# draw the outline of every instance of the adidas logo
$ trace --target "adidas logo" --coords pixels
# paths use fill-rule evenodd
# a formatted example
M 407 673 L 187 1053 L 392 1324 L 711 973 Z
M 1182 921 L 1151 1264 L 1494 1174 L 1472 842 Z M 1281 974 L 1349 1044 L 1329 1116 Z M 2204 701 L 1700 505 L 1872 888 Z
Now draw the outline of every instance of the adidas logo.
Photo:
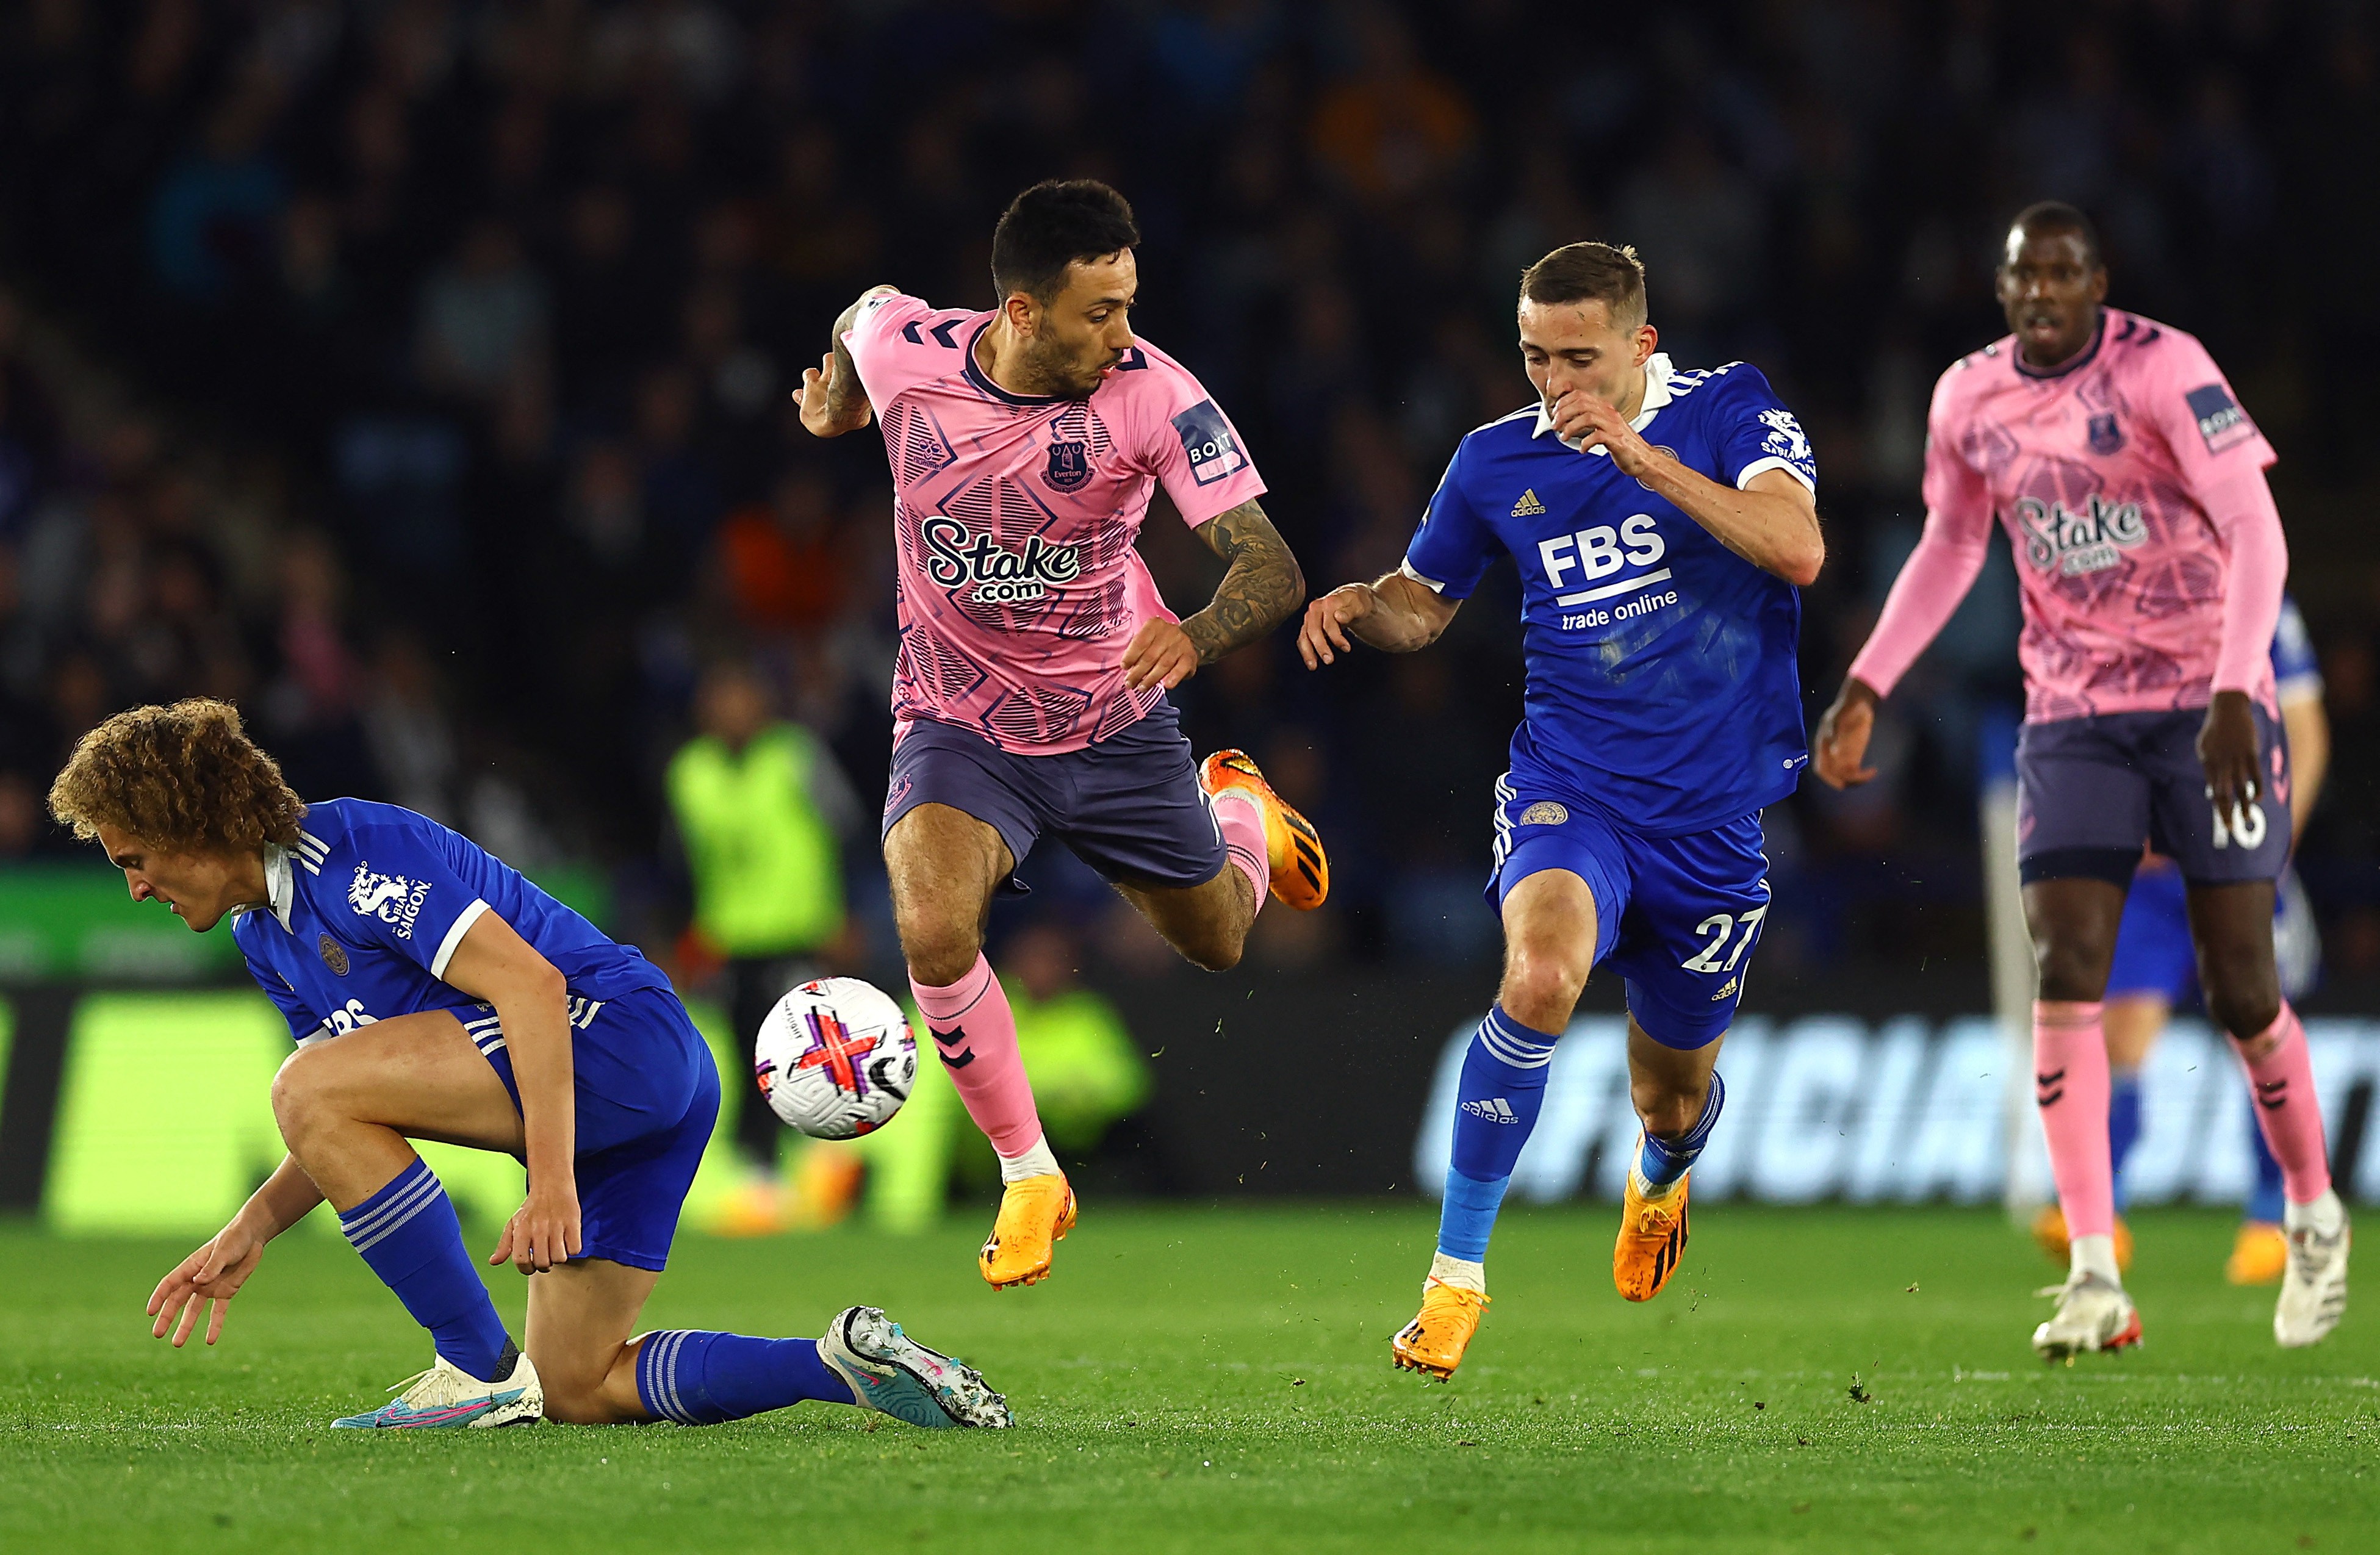
M 1511 510 L 1511 516 L 1542 516 L 1548 511 L 1532 489 L 1526 489 Z
M 1520 1121 L 1503 1098 L 1497 1098 L 1463 1102 L 1460 1111 L 1491 1123 L 1511 1124 Z
M 1719 990 L 1711 996 L 1711 1002 L 1715 1002 L 1722 1001 L 1737 992 L 1740 985 L 1740 978 L 1730 978 Z

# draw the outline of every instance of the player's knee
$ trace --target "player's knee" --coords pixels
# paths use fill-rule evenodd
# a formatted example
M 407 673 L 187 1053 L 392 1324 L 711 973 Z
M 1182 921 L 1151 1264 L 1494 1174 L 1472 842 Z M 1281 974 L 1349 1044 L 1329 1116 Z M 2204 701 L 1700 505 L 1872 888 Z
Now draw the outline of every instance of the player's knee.
M 2228 1034 L 2249 1050 L 2252 1059 L 2263 1055 L 2252 1045 L 2270 1029 L 2278 1017 L 2280 999 L 2275 980 L 2243 968 L 2232 978 L 2220 982 L 2211 979 L 2206 1002 L 2210 1015 Z
M 2087 937 L 2059 935 L 2036 938 L 2034 948 L 2038 979 L 2038 998 L 2045 1001 L 2090 1002 L 2099 1001 L 2104 996 L 2112 955 L 2112 944 L 2094 943 Z
M 281 1064 L 271 1087 L 271 1102 L 280 1133 L 288 1148 L 298 1151 L 303 1139 L 318 1135 L 330 1114 L 325 1067 L 322 1055 L 315 1050 L 300 1048 Z
M 1509 953 L 1500 1002 L 1510 1015 L 1540 1031 L 1558 1031 L 1565 1027 L 1586 982 L 1586 968 L 1575 965 L 1575 959 L 1559 952 L 1524 944 L 1515 944 Z
M 966 976 L 982 952 L 980 926 L 971 920 L 929 909 L 914 908 L 900 915 L 896 926 L 910 973 L 917 981 L 926 987 L 947 987 Z
M 1690 1084 L 1659 1075 L 1631 1075 L 1632 1103 L 1646 1131 L 1658 1136 L 1673 1137 L 1687 1133 L 1699 1119 L 1706 1102 L 1709 1087 L 1707 1078 Z

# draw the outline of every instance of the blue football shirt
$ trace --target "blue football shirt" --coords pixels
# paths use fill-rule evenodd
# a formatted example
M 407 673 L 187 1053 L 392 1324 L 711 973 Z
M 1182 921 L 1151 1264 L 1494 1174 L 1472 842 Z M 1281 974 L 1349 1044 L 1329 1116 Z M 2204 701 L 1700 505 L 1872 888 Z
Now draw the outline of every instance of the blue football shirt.
M 1542 407 L 1530 407 L 1472 431 L 1460 443 L 1409 547 L 1403 570 L 1450 600 L 1467 599 L 1498 556 L 1512 555 L 1521 572 L 1526 669 L 1524 719 L 1511 742 L 1514 786 L 1546 784 L 1601 806 L 1616 822 L 1646 837 L 1678 836 L 1707 829 L 1761 808 L 1791 791 L 1807 759 L 1796 659 L 1801 601 L 1796 588 L 1732 553 L 1683 512 L 1619 469 L 1599 448 L 1584 452 L 1560 439 Z M 1781 468 L 1815 490 L 1815 465 L 1804 433 L 1757 369 L 1743 363 L 1682 372 L 1658 353 L 1650 358 L 1638 431 L 1699 473 L 1740 489 L 1763 471 Z
M 2320 698 L 2325 690 L 2319 662 L 2302 616 L 2293 598 L 2285 595 L 2270 652 L 2278 699 L 2285 704 Z
M 476 1005 L 478 1000 L 442 980 L 449 961 L 473 922 L 492 911 L 565 975 L 574 1025 L 585 1026 L 600 1004 L 640 989 L 669 990 L 667 978 L 635 950 L 613 943 L 587 920 L 468 839 L 409 809 L 360 800 L 336 799 L 309 806 L 296 849 L 267 851 L 270 906 L 240 915 L 231 929 L 250 974 L 283 1013 L 301 1043 L 397 1015 Z

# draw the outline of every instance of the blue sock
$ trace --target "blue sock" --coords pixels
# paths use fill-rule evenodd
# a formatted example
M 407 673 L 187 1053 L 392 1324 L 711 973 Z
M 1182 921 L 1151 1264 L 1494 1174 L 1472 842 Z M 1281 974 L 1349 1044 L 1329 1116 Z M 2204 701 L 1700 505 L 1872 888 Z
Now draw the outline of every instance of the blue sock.
M 2251 1121 L 2250 1136 L 2255 1166 L 2254 1185 L 2244 1214 L 2246 1219 L 2277 1225 L 2284 1222 L 2283 1174 L 2265 1138 L 2261 1125 L 2254 1118 L 2255 1103 L 2250 1102 Z
M 2126 1162 L 2142 1131 L 2142 1093 L 2139 1071 L 2120 1069 L 2111 1071 L 2108 1121 L 2109 1148 L 2116 1209 L 2124 1209 L 2128 1197 L 2125 1173 Z
M 1499 1007 L 1492 1008 L 1473 1038 L 1462 1067 L 1451 1163 L 1442 1207 L 1439 1250 L 1447 1257 L 1480 1262 L 1512 1169 L 1541 1110 L 1548 1071 L 1559 1036 L 1524 1027 Z
M 494 1381 L 509 1340 L 464 1241 L 456 1213 L 435 1173 L 418 1157 L 390 1183 L 340 1217 L 341 1230 L 378 1277 L 395 1294 L 415 1320 L 432 1334 L 438 1355 L 481 1381 Z
M 1721 1077 L 1714 1071 L 1703 1112 L 1692 1127 L 1682 1136 L 1667 1139 L 1645 1132 L 1636 1168 L 1637 1174 L 1651 1187 L 1663 1187 L 1681 1179 L 1703 1152 L 1723 1109 L 1725 1090 Z
M 663 1330 L 647 1335 L 637 1360 L 636 1378 L 640 1402 L 651 1416 L 687 1425 L 723 1423 L 808 1401 L 853 1403 L 852 1389 L 820 1356 L 815 1342 L 807 1338 L 764 1339 L 715 1331 Z

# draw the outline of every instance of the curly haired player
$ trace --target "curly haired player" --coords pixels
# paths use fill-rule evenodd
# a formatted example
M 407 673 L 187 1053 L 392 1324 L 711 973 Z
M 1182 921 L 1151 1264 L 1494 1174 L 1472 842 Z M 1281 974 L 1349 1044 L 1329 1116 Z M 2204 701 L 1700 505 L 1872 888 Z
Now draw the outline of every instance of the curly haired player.
M 225 702 L 200 699 L 121 712 L 83 735 L 50 793 L 52 812 L 123 870 L 135 902 L 162 901 L 197 932 L 229 916 L 249 972 L 286 1017 L 298 1049 L 279 1070 L 271 1099 L 289 1154 L 226 1226 L 163 1279 L 148 1303 L 155 1334 L 183 1345 L 204 1315 L 210 1345 L 271 1241 L 327 1199 L 358 1254 L 434 1340 L 433 1363 L 380 1408 L 334 1422 L 350 1427 L 500 1427 L 538 1421 L 717 1423 L 809 1400 L 873 1408 L 921 1426 L 1008 1426 L 1007 1405 L 971 1368 L 917 1343 L 876 1308 L 848 1307 L 818 1341 L 686 1330 L 632 1333 L 666 1260 L 683 1200 L 718 1115 L 719 1082 L 707 1048 L 662 972 L 466 838 L 410 810 L 352 799 L 304 804 Z M 529 1280 L 524 1342 L 516 1347 L 489 1299 L 443 1187 L 407 1141 L 431 1138 L 516 1156 L 528 1165 L 528 1199 L 504 1230 L 490 1263 L 512 1262 Z

